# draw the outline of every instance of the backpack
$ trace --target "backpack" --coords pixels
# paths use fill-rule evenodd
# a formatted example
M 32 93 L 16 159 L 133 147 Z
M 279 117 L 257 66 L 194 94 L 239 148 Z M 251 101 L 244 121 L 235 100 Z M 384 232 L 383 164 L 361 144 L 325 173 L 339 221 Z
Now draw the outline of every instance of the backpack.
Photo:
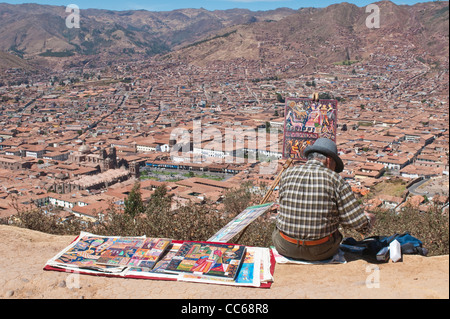
M 352 253 L 359 254 L 375 258 L 377 255 L 383 248 L 388 247 L 391 242 L 396 239 L 401 245 L 401 250 L 402 254 L 418 254 L 424 256 L 428 255 L 428 250 L 422 246 L 422 242 L 418 239 L 412 236 L 408 232 L 401 234 L 395 234 L 391 236 L 374 236 L 366 238 L 360 241 L 356 241 L 354 238 L 350 237 L 345 238 L 341 243 L 340 248 L 344 251 Z

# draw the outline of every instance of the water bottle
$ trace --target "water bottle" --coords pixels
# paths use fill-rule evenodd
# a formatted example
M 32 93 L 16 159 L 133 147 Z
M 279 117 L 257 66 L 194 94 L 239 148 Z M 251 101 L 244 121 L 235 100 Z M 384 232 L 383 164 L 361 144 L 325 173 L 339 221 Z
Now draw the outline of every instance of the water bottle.
M 394 262 L 400 261 L 402 256 L 401 253 L 401 247 L 400 243 L 396 240 L 395 240 L 391 242 L 389 246 L 390 255 L 390 259 Z

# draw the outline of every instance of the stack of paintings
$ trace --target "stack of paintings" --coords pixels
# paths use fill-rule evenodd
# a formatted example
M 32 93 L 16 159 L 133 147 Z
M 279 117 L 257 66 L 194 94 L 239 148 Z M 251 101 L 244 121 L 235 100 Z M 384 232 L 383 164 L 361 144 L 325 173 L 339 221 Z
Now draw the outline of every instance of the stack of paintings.
M 156 263 L 163 255 L 171 243 L 170 239 L 151 238 L 139 237 L 111 237 L 94 235 L 89 233 L 82 232 L 78 238 L 64 250 L 46 263 L 50 266 L 75 270 L 83 269 L 100 272 L 113 273 L 117 273 L 121 272 L 128 267 L 137 267 L 146 270 L 151 270 Z
M 240 267 L 237 275 L 234 281 L 230 281 L 219 277 L 206 277 L 201 275 L 190 273 L 181 274 L 177 280 L 182 281 L 207 283 L 253 287 L 260 287 L 270 285 L 273 280 L 271 272 L 271 257 L 269 248 L 257 247 L 246 247 L 246 251 L 245 256 Z
M 132 267 L 128 268 L 124 274 L 125 277 L 144 278 L 151 278 L 158 279 L 156 278 L 167 279 L 172 279 L 176 280 L 179 274 L 174 273 L 170 273 L 166 272 L 166 269 L 172 259 L 176 254 L 180 248 L 182 244 L 180 243 L 176 243 L 172 242 L 166 254 L 156 263 L 152 269 L 148 269 L 140 267 Z
M 156 263 L 169 246 L 172 241 L 167 239 L 153 238 L 138 239 L 134 238 L 119 238 L 113 242 L 113 244 L 103 253 L 97 261 L 98 264 L 136 267 L 148 270 L 151 270 Z
M 246 247 L 241 245 L 203 243 L 185 242 L 178 251 L 167 266 L 166 271 L 178 273 L 189 273 L 199 275 L 206 277 L 218 277 L 224 280 L 234 280 L 238 272 L 238 270 L 245 255 Z
M 81 232 L 79 236 L 67 247 L 46 263 L 44 270 L 67 271 L 87 274 L 104 275 L 131 278 L 174 280 L 257 287 L 269 286 L 273 280 L 272 274 L 274 269 L 273 256 L 268 248 L 246 247 L 247 246 L 215 242 L 174 241 L 170 239 L 138 237 L 116 237 L 102 236 Z

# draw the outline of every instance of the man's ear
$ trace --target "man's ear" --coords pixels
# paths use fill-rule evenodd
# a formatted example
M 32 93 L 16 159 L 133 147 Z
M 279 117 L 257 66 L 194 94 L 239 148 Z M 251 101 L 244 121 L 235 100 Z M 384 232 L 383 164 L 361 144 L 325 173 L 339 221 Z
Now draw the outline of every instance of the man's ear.
M 326 160 L 326 164 L 327 168 L 332 169 L 330 170 L 334 170 L 336 166 L 336 164 L 334 160 L 335 159 L 333 159 L 329 157 L 327 157 Z

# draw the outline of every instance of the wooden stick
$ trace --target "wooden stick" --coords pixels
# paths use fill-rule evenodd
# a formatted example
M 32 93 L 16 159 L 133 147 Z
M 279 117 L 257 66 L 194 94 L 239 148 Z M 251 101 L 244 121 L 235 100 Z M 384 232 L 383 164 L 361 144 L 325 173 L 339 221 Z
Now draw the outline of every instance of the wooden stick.
M 260 203 L 260 205 L 266 203 L 271 195 L 278 184 L 281 178 L 283 172 L 292 164 L 293 161 L 290 157 L 283 165 L 282 169 L 277 176 L 268 192 L 267 192 L 263 198 Z

